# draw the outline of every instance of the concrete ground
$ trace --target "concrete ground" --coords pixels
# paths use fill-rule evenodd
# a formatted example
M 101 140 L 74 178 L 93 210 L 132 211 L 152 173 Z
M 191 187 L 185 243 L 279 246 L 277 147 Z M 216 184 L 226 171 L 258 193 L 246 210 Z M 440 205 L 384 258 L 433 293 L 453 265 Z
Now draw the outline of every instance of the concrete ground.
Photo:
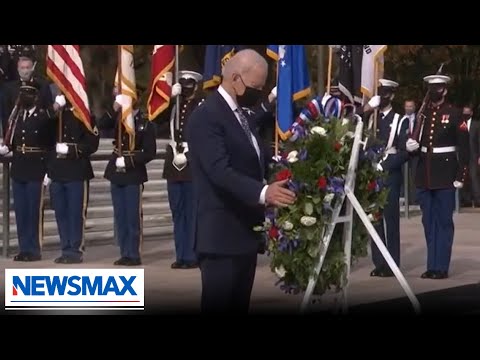
M 480 279 L 480 212 L 466 212 L 455 216 L 456 232 L 451 265 L 450 278 L 443 280 L 421 280 L 420 275 L 425 269 L 426 250 L 420 216 L 401 220 L 402 262 L 402 271 L 415 294 L 478 283 Z M 144 243 L 143 260 L 146 280 L 145 307 L 146 312 L 152 309 L 175 313 L 183 310 L 197 312 L 199 308 L 201 289 L 199 270 L 173 270 L 169 268 L 174 258 L 173 241 L 151 239 Z M 369 258 L 363 258 L 352 269 L 349 291 L 349 302 L 350 306 L 403 297 L 406 295 L 395 278 L 378 279 L 369 277 L 372 266 Z M 258 263 L 258 268 L 252 296 L 251 312 L 269 312 L 275 310 L 297 312 L 302 299 L 301 295 L 287 295 L 274 285 L 277 277 L 270 271 L 267 256 L 260 256 Z M 112 244 L 92 247 L 87 250 L 84 263 L 80 265 L 62 265 L 66 267 L 93 268 L 109 268 L 118 257 L 118 248 Z M 53 264 L 53 259 L 59 255 L 57 251 L 48 250 L 44 253 L 42 261 L 34 263 L 16 263 L 10 259 L 0 258 L 0 268 L 53 268 L 61 266 Z M 322 302 L 329 305 L 331 297 L 327 295 Z M 4 271 L 0 275 L 0 282 L 4 284 Z M 4 299 L 4 287 L 0 291 L 0 296 Z

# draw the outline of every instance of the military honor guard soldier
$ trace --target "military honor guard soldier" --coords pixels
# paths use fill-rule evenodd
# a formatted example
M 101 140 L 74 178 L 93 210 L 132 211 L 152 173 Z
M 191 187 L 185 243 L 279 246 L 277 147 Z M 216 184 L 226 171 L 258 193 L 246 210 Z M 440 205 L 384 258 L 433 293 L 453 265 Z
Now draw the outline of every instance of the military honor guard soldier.
M 176 255 L 176 261 L 170 266 L 174 269 L 188 269 L 197 267 L 197 260 L 194 252 L 192 229 L 193 206 L 192 201 L 193 193 L 189 162 L 189 150 L 185 135 L 185 130 L 190 114 L 205 100 L 197 96 L 198 86 L 203 76 L 195 71 L 179 71 L 179 83 L 174 84 L 172 88 L 172 98 L 180 95 L 177 103 L 173 106 L 170 119 L 170 141 L 167 146 L 163 174 L 163 178 L 167 180 L 169 202 L 174 224 L 174 236 Z M 179 123 L 176 125 L 176 106 L 180 106 L 180 114 Z
M 97 151 L 99 144 L 98 131 L 94 123 L 91 130 L 78 118 L 71 103 L 62 94 L 55 97 L 54 108 L 57 112 L 56 121 L 56 135 L 57 143 L 55 148 L 50 151 L 48 158 L 48 176 L 51 180 L 50 191 L 50 196 L 55 214 L 61 245 L 61 256 L 55 259 L 55 263 L 68 264 L 83 262 L 84 238 L 84 233 L 88 202 L 89 190 L 89 182 L 94 176 L 90 156 Z
M 118 137 L 113 141 L 114 149 L 103 176 L 111 182 L 111 193 L 116 227 L 121 257 L 113 265 L 133 266 L 141 265 L 141 245 L 143 237 L 143 221 L 142 198 L 144 183 L 148 181 L 146 164 L 155 158 L 156 152 L 156 142 L 154 125 L 150 123 L 138 107 L 138 103 L 133 104 L 133 110 L 135 134 L 133 151 L 130 146 L 130 137 L 122 124 L 117 121 L 119 112 L 122 106 L 128 106 L 129 100 L 125 99 L 125 95 L 117 95 L 113 106 L 117 114 L 113 117 L 104 117 L 110 120 L 97 124 L 103 128 L 114 128 L 117 135 L 118 126 L 122 126 L 122 142 L 118 144 Z
M 424 78 L 429 88 L 429 99 L 422 117 L 417 118 L 417 127 L 414 136 L 406 141 L 406 150 L 420 157 L 416 173 L 417 200 L 421 208 L 422 218 L 427 245 L 427 271 L 422 274 L 421 278 L 438 279 L 443 279 L 448 277 L 454 234 L 453 213 L 455 209 L 456 196 L 456 189 L 462 188 L 468 176 L 467 172 L 469 161 L 469 136 L 467 123 L 461 118 L 461 112 L 446 101 L 447 85 L 451 79 L 444 75 L 431 75 Z
M 47 171 L 47 153 L 55 147 L 55 123 L 51 117 L 49 111 L 38 106 L 40 89 L 41 85 L 32 79 L 22 84 L 19 89 L 19 105 L 10 118 L 6 135 L 6 144 L 0 145 L 0 155 L 6 155 L 9 151 L 13 152 L 11 171 L 14 207 L 19 245 L 19 253 L 14 257 L 14 261 L 34 261 L 41 260 L 41 246 L 43 234 L 43 213 L 44 183 Z
M 402 165 L 409 160 L 409 153 L 403 149 L 399 145 L 401 141 L 406 141 L 408 126 L 407 122 L 401 122 L 401 116 L 392 109 L 391 103 L 399 84 L 391 80 L 385 79 L 379 79 L 378 94 L 371 99 L 368 103 L 365 110 L 364 116 L 369 117 L 374 109 L 379 109 L 377 131 L 377 139 L 381 140 L 385 147 L 385 157 L 376 165 L 378 170 L 387 172 L 387 176 L 385 186 L 389 187 L 389 192 L 386 205 L 383 211 L 383 220 L 376 227 L 377 232 L 397 265 L 400 266 L 400 216 L 399 201 L 402 182 Z M 372 258 L 375 268 L 371 273 L 370 276 L 388 277 L 395 276 L 389 267 L 380 251 L 373 241 L 371 242 Z

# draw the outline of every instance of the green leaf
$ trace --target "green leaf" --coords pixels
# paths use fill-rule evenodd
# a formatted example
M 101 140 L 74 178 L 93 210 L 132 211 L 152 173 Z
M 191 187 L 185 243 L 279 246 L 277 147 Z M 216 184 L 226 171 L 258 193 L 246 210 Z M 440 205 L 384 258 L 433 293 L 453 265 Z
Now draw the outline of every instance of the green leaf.
M 304 207 L 304 211 L 306 215 L 310 216 L 312 215 L 314 210 L 313 205 L 312 203 L 308 202 L 306 202 Z
M 308 249 L 308 253 L 310 257 L 315 258 L 317 257 L 320 251 L 320 247 L 317 245 L 310 245 Z
M 306 234 L 307 240 L 310 241 L 314 240 L 315 236 L 315 231 L 307 231 Z
M 312 200 L 315 205 L 319 204 L 322 200 L 320 196 L 314 196 Z

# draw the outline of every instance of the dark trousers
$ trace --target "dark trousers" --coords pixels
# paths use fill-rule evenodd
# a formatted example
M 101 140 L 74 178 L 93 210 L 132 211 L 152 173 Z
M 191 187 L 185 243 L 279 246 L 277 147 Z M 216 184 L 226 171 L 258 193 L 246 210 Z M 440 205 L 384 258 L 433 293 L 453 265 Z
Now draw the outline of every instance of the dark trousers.
M 140 249 L 143 239 L 143 221 L 142 198 L 143 184 L 125 185 L 121 185 L 111 184 L 111 193 L 114 212 L 114 217 L 121 257 L 133 259 L 140 259 Z
M 59 233 L 63 256 L 74 258 L 82 258 L 83 254 L 84 240 L 84 233 L 88 200 L 88 181 L 83 181 L 61 182 L 53 181 L 50 186 L 50 195 L 55 215 Z
M 464 186 L 460 191 L 461 199 L 463 204 L 471 206 L 471 201 L 480 202 L 480 180 L 478 176 L 478 169 L 479 167 L 477 163 L 477 159 L 473 160 L 475 161 L 470 161 L 469 168 L 469 178 L 464 185 Z
M 379 223 L 375 225 L 375 228 L 390 254 L 398 266 L 400 266 L 400 216 L 399 201 L 401 185 L 401 172 L 399 171 L 394 174 L 389 176 L 389 191 L 386 204 L 383 213 L 383 218 Z M 376 268 L 388 267 L 388 266 L 383 256 L 373 240 L 371 240 L 372 260 Z
M 240 255 L 236 256 L 206 255 L 201 254 L 199 260 L 202 282 L 201 311 L 207 313 L 231 312 L 242 313 L 248 313 L 251 293 L 253 286 L 255 275 L 257 259 L 257 254 Z
M 193 247 L 193 226 L 192 221 L 193 215 L 192 192 L 192 182 L 172 181 L 167 181 L 168 197 L 174 225 L 174 237 L 176 253 L 176 261 L 182 263 L 196 261 L 196 258 Z
M 453 189 L 440 189 L 436 190 L 418 189 L 417 194 L 417 198 L 422 211 L 422 220 L 427 246 L 427 270 L 448 272 L 451 256 L 454 234 L 454 229 L 453 214 L 455 207 L 455 195 L 456 191 Z
M 12 184 L 14 203 L 14 209 L 15 213 L 20 253 L 26 253 L 34 256 L 41 255 L 41 244 L 43 237 L 43 213 L 44 187 L 42 181 L 28 182 L 21 182 L 13 180 Z

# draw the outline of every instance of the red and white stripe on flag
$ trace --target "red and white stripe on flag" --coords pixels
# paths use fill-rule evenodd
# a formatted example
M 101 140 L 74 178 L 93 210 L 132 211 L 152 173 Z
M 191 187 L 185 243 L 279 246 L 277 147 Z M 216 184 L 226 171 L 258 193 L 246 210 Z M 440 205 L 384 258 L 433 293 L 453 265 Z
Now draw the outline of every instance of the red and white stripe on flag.
M 48 77 L 57 85 L 65 96 L 70 102 L 74 108 L 73 112 L 78 119 L 93 133 L 97 133 L 92 127 L 88 97 L 86 91 L 86 79 L 82 61 L 80 54 L 79 45 L 48 45 L 47 58 L 47 64 L 46 69 Z
M 175 60 L 175 45 L 154 45 L 152 60 L 150 86 L 150 92 L 147 106 L 148 112 L 149 120 L 153 120 L 169 106 L 170 102 L 172 86 L 172 81 L 173 77 L 172 70 Z

